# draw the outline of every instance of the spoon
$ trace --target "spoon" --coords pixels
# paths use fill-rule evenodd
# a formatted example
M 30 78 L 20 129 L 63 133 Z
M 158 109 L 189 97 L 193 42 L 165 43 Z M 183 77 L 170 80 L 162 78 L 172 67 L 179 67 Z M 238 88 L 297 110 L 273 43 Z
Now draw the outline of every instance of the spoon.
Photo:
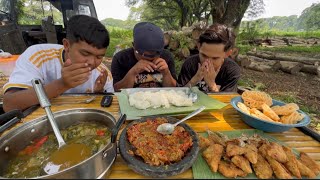
M 59 149 L 66 144 L 61 134 L 57 124 L 52 113 L 51 108 L 50 109 L 51 104 L 48 99 L 45 93 L 41 82 L 40 79 L 33 79 L 32 82 L 33 88 L 34 88 L 38 99 L 42 108 L 44 108 L 46 112 L 48 118 L 58 142 Z
M 189 84 L 189 92 L 188 97 L 191 99 L 193 103 L 197 101 L 198 97 L 197 93 L 193 92 L 192 87 L 191 89 L 191 84 Z
M 182 122 L 183 122 L 188 119 L 196 115 L 205 109 L 205 106 L 201 106 L 201 107 L 191 113 L 187 116 L 181 120 L 177 122 L 174 124 L 168 123 L 164 123 L 160 125 L 157 127 L 157 131 L 162 134 L 167 135 L 172 134 L 172 131 L 173 133 L 175 127 Z
M 51 154 L 50 155 L 47 160 L 48 160 L 41 172 L 42 175 L 49 174 L 54 174 L 62 170 L 72 166 L 81 162 L 89 157 L 91 153 L 91 149 L 84 144 L 78 144 L 74 143 L 66 144 L 61 134 L 50 108 L 51 104 L 48 99 L 43 88 L 41 81 L 38 79 L 34 79 L 31 81 L 34 88 L 38 99 L 42 108 L 44 108 L 46 112 L 48 118 L 58 142 L 58 149 Z

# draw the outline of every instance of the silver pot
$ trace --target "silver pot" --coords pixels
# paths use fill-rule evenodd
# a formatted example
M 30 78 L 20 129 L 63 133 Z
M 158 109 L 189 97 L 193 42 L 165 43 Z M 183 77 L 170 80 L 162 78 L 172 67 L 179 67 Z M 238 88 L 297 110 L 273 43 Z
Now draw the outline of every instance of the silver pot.
M 20 151 L 30 144 L 31 141 L 37 138 L 45 136 L 49 133 L 53 133 L 51 126 L 46 116 L 41 117 L 26 123 L 19 127 L 11 131 L 7 134 L 0 138 L 0 179 L 2 179 L 1 175 L 3 175 L 8 163 L 9 159 L 16 155 Z M 103 149 L 82 162 L 76 165 L 55 174 L 35 177 L 36 179 L 57 178 L 61 179 L 70 178 L 74 179 L 85 178 L 100 178 L 108 176 L 110 172 L 110 169 L 115 160 L 117 153 L 116 143 L 111 141 L 103 148 Z M 107 126 L 112 132 L 116 136 L 118 129 L 121 126 L 120 119 L 116 126 L 116 119 L 109 113 L 101 110 L 93 109 L 71 109 L 69 110 L 60 111 L 53 114 L 60 129 L 64 129 L 70 126 L 83 122 L 98 122 Z M 116 131 L 116 127 L 118 127 Z

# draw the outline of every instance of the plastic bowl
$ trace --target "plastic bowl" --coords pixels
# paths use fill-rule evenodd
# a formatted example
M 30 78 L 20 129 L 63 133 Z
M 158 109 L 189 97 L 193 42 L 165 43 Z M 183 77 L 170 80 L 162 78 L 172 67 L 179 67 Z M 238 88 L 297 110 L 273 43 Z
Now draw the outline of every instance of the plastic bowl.
M 299 109 L 298 112 L 303 114 L 305 116 L 302 120 L 295 124 L 287 124 L 275 123 L 257 118 L 249 115 L 240 110 L 237 105 L 238 101 L 243 103 L 241 96 L 238 96 L 231 99 L 231 104 L 240 114 L 241 118 L 244 122 L 250 126 L 263 131 L 268 132 L 282 132 L 287 131 L 294 127 L 300 127 L 308 125 L 310 123 L 310 119 L 309 116 Z M 285 105 L 285 103 L 276 100 L 272 100 L 272 106 L 278 105 L 283 106 L 281 105 Z

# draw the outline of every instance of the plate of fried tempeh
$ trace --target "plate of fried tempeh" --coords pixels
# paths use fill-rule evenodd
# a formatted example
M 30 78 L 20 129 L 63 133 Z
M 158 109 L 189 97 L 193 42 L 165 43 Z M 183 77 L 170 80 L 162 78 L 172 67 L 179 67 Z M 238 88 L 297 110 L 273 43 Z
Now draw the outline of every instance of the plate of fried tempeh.
M 199 133 L 200 147 L 198 158 L 192 167 L 193 175 L 195 179 L 222 179 L 229 178 L 272 179 L 277 178 L 279 179 L 305 178 L 320 179 L 320 166 L 304 152 L 300 153 L 294 149 L 290 148 L 283 143 L 259 130 L 248 130 L 226 131 L 216 132 L 208 130 L 206 133 Z

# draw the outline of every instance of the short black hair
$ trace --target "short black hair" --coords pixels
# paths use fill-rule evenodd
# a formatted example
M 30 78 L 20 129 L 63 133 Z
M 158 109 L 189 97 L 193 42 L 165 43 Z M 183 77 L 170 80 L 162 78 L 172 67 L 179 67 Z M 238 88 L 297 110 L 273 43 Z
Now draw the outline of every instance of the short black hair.
M 199 39 L 200 46 L 203 44 L 201 43 L 215 44 L 219 44 L 221 43 L 225 45 L 224 52 L 225 50 L 225 52 L 234 47 L 235 39 L 236 36 L 235 35 L 232 29 L 226 26 L 226 25 L 215 23 L 207 28 L 200 36 Z
M 99 49 L 106 48 L 110 45 L 109 44 L 110 40 L 109 33 L 103 24 L 101 24 L 99 20 L 93 17 L 88 16 L 84 15 L 75 15 L 70 18 L 67 24 L 67 33 L 66 37 L 71 43 L 75 43 L 80 41 L 84 41 L 89 44 Z

